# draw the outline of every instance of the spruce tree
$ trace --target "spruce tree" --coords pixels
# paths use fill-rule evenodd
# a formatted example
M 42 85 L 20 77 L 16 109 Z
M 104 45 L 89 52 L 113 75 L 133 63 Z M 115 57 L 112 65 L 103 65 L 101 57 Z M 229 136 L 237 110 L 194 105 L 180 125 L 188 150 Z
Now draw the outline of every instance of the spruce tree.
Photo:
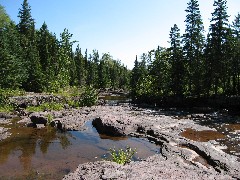
M 155 95 L 156 97 L 163 96 L 168 96 L 168 95 L 170 91 L 169 86 L 170 78 L 169 73 L 170 75 L 169 69 L 170 71 L 169 64 L 169 54 L 166 48 L 163 48 L 158 46 L 158 47 L 154 52 L 154 57 L 152 62 L 150 63 L 149 68 L 150 74 L 153 78 L 153 83 Z
M 22 58 L 22 49 L 20 45 L 20 37 L 18 32 L 14 23 L 9 23 L 11 24 L 5 24 L 3 28 L 0 31 L 0 88 L 10 88 L 14 89 L 17 88 L 21 88 L 22 83 L 26 82 L 27 76 L 27 71 L 25 67 L 25 65 Z
M 74 59 L 76 65 L 76 69 L 77 85 L 80 86 L 84 86 L 86 83 L 86 71 L 84 58 L 81 52 L 81 48 L 78 46 L 80 45 L 78 45 L 75 52 Z
M 186 66 L 188 86 L 188 90 L 191 95 L 200 95 L 202 74 L 203 55 L 204 41 L 204 34 L 203 36 L 204 29 L 202 20 L 199 8 L 199 5 L 197 0 L 190 0 L 188 4 L 188 6 L 186 10 L 187 14 L 185 22 L 186 24 L 185 34 L 183 36 L 183 46 L 184 54 L 186 62 Z
M 76 68 L 73 58 L 73 56 L 72 47 L 75 42 L 76 41 L 71 41 L 72 36 L 73 35 L 69 33 L 67 29 L 64 29 L 63 33 L 60 34 L 60 39 L 58 55 L 59 55 L 58 63 L 58 67 L 57 78 L 56 86 L 60 86 L 55 88 L 63 88 L 70 85 L 71 82 L 73 84 L 75 78 Z
M 18 29 L 21 35 L 21 45 L 23 49 L 23 58 L 25 61 L 25 65 L 27 69 L 28 75 L 27 81 L 23 85 L 24 89 L 28 91 L 40 92 L 43 90 L 42 83 L 42 76 L 40 60 L 39 55 L 37 48 L 36 37 L 36 33 L 34 20 L 31 15 L 31 8 L 27 0 L 24 0 L 23 4 L 22 5 L 22 9 L 19 10 L 19 14 L 18 16 L 20 19 L 18 26 Z
M 19 10 L 19 12 L 18 16 L 20 19 L 20 21 L 18 25 L 19 32 L 24 35 L 28 37 L 29 36 L 30 36 L 32 32 L 31 30 L 34 23 L 34 20 L 31 15 L 31 8 L 27 0 L 24 0 L 22 5 L 22 9 Z
M 226 59 L 227 61 L 226 53 L 224 50 L 224 42 L 225 44 L 227 38 L 228 20 L 227 9 L 226 0 L 215 0 L 213 5 L 215 8 L 213 14 L 212 12 L 212 17 L 207 41 L 206 52 L 205 50 L 206 56 L 206 65 L 205 67 L 207 71 L 206 73 L 207 83 L 207 91 L 208 95 L 211 92 L 215 94 L 219 94 L 223 92 L 223 84 L 225 83 L 227 74 Z
M 184 80 L 185 72 L 184 65 L 183 54 L 181 45 L 181 41 L 180 30 L 176 24 L 173 24 L 175 25 L 171 28 L 170 35 L 170 45 L 171 45 L 169 49 L 170 57 L 171 71 L 170 69 L 171 83 L 171 90 L 173 94 L 173 95 L 182 96 L 184 91 Z
M 139 62 L 137 56 L 136 57 L 136 58 L 134 62 L 134 66 L 131 72 L 131 77 L 130 81 L 131 89 L 131 93 L 133 100 L 136 100 L 137 96 L 136 92 L 137 90 L 137 85 L 140 75 L 139 66 Z
M 240 13 L 238 13 L 234 20 L 232 27 L 233 35 L 234 39 L 233 48 L 233 62 L 231 67 L 232 77 L 233 89 L 232 91 L 234 95 L 239 95 L 240 93 Z
M 55 55 L 52 52 L 52 47 L 54 47 L 56 43 L 51 40 L 55 38 L 54 37 L 49 31 L 46 23 L 44 22 L 39 31 L 37 31 L 37 46 L 39 54 L 40 62 L 42 70 L 41 68 L 41 70 L 43 74 L 43 80 L 42 85 L 43 83 L 43 89 L 46 91 L 50 90 L 51 84 L 54 80 L 55 79 L 54 68 L 55 61 L 53 60 Z M 55 50 L 55 54 L 57 51 L 58 50 Z

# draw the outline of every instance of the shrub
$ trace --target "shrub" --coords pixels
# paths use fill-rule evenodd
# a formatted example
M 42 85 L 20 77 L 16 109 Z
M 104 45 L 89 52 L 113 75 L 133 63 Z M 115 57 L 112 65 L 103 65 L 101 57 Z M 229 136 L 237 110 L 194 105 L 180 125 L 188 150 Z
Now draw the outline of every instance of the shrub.
M 118 163 L 118 164 L 122 164 L 125 165 L 125 164 L 130 162 L 133 156 L 136 152 L 136 149 L 132 149 L 128 146 L 127 145 L 126 150 L 120 149 L 117 151 L 116 152 L 115 148 L 111 149 L 110 147 L 110 154 L 112 158 L 112 161 Z
M 79 104 L 82 106 L 91 106 L 96 105 L 98 98 L 98 97 L 97 93 L 95 89 L 91 87 L 87 87 L 83 89 L 83 94 L 82 92 Z

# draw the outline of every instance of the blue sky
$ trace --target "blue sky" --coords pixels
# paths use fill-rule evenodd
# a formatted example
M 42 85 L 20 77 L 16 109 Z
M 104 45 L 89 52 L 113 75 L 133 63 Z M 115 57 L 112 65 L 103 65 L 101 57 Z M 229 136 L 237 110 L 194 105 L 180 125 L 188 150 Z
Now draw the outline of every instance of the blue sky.
M 143 53 L 155 48 L 159 45 L 164 47 L 168 47 L 169 36 L 170 28 L 176 23 L 183 34 L 186 27 L 184 21 L 186 17 L 185 9 L 189 0 L 67 0 L 28 0 L 32 10 L 32 16 L 35 20 L 37 28 L 40 28 L 44 21 L 46 22 L 50 31 L 59 35 L 66 27 L 73 36 L 73 40 L 77 40 L 83 51 L 87 48 L 89 53 L 94 49 L 98 50 L 100 54 L 109 52 L 114 58 L 120 60 L 131 69 L 136 55 L 140 56 Z M 0 0 L 0 4 L 4 6 L 11 19 L 18 23 L 19 21 L 17 16 L 23 0 Z M 208 31 L 209 24 L 209 20 L 213 11 L 213 4 L 214 0 L 199 0 L 200 9 L 206 31 Z M 240 10 L 240 0 L 228 0 L 228 14 L 232 16 L 228 19 L 232 22 L 234 18 Z

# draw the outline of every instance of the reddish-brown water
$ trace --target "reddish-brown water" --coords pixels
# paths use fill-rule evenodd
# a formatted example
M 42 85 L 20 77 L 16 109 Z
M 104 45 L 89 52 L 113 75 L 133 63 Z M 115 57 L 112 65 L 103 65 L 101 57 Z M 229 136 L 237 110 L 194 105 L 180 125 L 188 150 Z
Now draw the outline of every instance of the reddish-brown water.
M 123 137 L 117 138 L 104 135 L 99 135 L 93 126 L 92 128 L 91 121 L 87 122 L 85 131 L 77 131 L 62 133 L 58 132 L 54 129 L 49 128 L 37 129 L 24 127 L 14 122 L 11 126 L 10 132 L 12 133 L 11 137 L 1 142 L 0 143 L 0 179 L 62 179 L 63 176 L 71 171 L 75 170 L 79 164 L 92 161 L 103 160 L 104 158 L 109 156 L 109 149 L 114 147 L 117 149 L 124 148 L 128 145 L 133 148 L 137 148 L 137 153 L 134 158 L 136 160 L 153 155 L 159 152 L 160 148 L 144 139 L 141 139 L 129 137 Z
M 188 128 L 186 130 L 181 133 L 181 137 L 182 136 L 195 141 L 206 142 L 210 140 L 213 140 L 224 139 L 226 136 L 221 133 L 220 133 L 216 131 L 210 130 L 198 131 Z

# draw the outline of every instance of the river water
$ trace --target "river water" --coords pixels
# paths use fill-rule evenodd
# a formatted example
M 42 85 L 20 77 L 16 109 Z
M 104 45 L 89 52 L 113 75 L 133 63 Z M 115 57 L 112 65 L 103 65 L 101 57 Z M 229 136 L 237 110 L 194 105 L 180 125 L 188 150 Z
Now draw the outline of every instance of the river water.
M 184 109 L 180 110 L 174 109 L 169 111 L 165 111 L 165 114 L 168 114 L 174 116 L 179 119 L 185 118 L 189 118 L 196 122 L 198 124 L 212 128 L 216 129 L 218 131 L 198 131 L 191 129 L 186 129 L 186 131 L 182 133 L 182 136 L 197 141 L 203 141 L 214 140 L 215 145 L 220 145 L 225 148 L 221 149 L 226 153 L 239 157 L 239 162 L 240 160 L 240 118 L 239 116 L 235 116 L 228 114 L 226 110 L 222 111 L 218 110 L 210 110 L 210 112 L 204 113 L 200 111 L 196 112 L 195 110 L 191 109 Z
M 93 161 L 110 159 L 109 149 L 114 147 L 117 149 L 121 148 L 126 149 L 127 145 L 138 150 L 134 156 L 133 160 L 139 160 L 143 158 L 146 158 L 157 153 L 159 153 L 160 147 L 144 139 L 129 137 L 112 137 L 102 134 L 98 134 L 96 130 L 92 125 L 92 121 L 88 121 L 85 126 L 85 131 L 70 131 L 65 133 L 61 133 L 51 128 L 36 129 L 32 128 L 28 128 L 13 121 L 12 125 L 8 125 L 11 129 L 12 136 L 4 141 L 0 142 L 0 179 L 62 179 L 63 176 L 71 171 L 74 171 L 79 164 Z

